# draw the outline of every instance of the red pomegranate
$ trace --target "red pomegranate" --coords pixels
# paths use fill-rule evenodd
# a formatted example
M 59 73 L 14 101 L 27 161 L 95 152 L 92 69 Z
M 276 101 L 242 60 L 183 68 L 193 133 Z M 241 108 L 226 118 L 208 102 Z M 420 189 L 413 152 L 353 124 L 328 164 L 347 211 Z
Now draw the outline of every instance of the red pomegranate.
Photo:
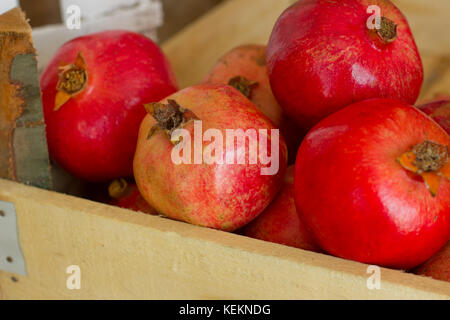
M 222 56 L 217 63 L 204 79 L 204 83 L 231 85 L 240 91 L 256 105 L 274 124 L 281 132 L 287 143 L 290 162 L 294 163 L 297 150 L 306 133 L 299 129 L 292 120 L 284 115 L 282 110 L 275 98 L 272 92 L 267 71 L 266 56 L 266 46 L 262 45 L 248 44 L 236 47 Z
M 298 213 L 309 228 L 320 246 L 333 255 L 366 263 L 396 268 L 409 269 L 422 263 L 433 255 L 450 239 L 450 163 L 449 156 L 450 138 L 441 127 L 417 109 L 398 100 L 384 99 L 373 99 L 351 105 L 324 119 L 309 132 L 298 152 L 295 173 L 295 199 Z
M 450 133 L 450 96 L 448 97 L 443 97 L 435 99 L 418 106 L 419 109 L 428 115 L 436 121 L 440 126 L 444 128 L 449 135 Z
M 291 117 L 304 129 L 309 129 L 320 120 L 338 110 L 352 103 L 370 98 L 395 98 L 411 104 L 416 102 L 423 80 L 423 67 L 417 48 L 406 19 L 397 7 L 389 1 L 352 0 L 329 1 L 325 0 L 306 0 L 297 2 L 285 11 L 276 23 L 267 48 L 268 71 L 274 95 L 287 115 Z M 376 5 L 380 10 L 379 26 L 373 24 L 374 16 L 368 10 L 370 5 Z
M 281 244 L 307 250 L 319 252 L 321 250 L 316 244 L 312 237 L 307 230 L 297 213 L 294 200 L 294 166 L 289 166 L 285 174 L 284 184 L 280 192 L 275 199 L 264 212 L 248 225 L 244 228 L 243 233 L 246 236 L 262 240 Z
M 127 182 L 125 179 L 116 179 L 109 185 L 108 192 L 111 199 L 110 204 L 122 208 L 129 209 L 134 211 L 141 212 L 154 215 L 157 215 L 157 213 L 145 200 L 140 193 L 138 189 L 136 184 Z
M 146 105 L 149 114 L 142 121 L 134 163 L 134 174 L 139 189 L 148 203 L 158 211 L 168 217 L 198 225 L 228 231 L 233 231 L 247 224 L 261 213 L 269 204 L 280 190 L 286 168 L 287 152 L 284 141 L 270 120 L 263 115 L 260 110 L 236 89 L 226 85 L 208 85 L 204 84 L 184 89 L 158 103 Z M 270 159 L 263 160 L 266 154 Z
M 262 45 L 243 45 L 233 49 L 222 56 L 205 78 L 203 82 L 206 83 L 230 85 L 237 89 L 254 103 L 278 128 L 281 126 L 283 118 L 283 112 L 272 93 L 266 67 L 266 47 Z
M 415 274 L 431 277 L 435 279 L 450 282 L 450 242 L 445 246 L 429 260 L 415 270 L 414 271 Z
M 146 113 L 143 104 L 158 101 L 177 90 L 176 82 L 168 62 L 162 52 L 155 43 L 142 35 L 126 31 L 108 31 L 78 38 L 67 43 L 59 49 L 45 70 L 40 80 L 49 149 L 52 158 L 66 170 L 76 176 L 88 181 L 99 182 L 132 175 L 132 163 L 136 145 L 139 125 Z

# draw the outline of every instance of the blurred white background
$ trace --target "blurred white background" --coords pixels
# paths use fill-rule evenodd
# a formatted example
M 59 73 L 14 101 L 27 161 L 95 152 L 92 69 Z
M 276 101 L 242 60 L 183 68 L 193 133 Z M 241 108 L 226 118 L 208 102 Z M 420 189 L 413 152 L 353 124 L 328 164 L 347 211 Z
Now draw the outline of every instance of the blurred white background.
M 17 6 L 18 5 L 18 1 L 16 0 L 1 0 L 0 5 L 0 14 L 1 14 Z
M 41 70 L 58 47 L 68 40 L 85 34 L 108 29 L 126 29 L 142 33 L 159 42 L 165 41 L 196 19 L 225 0 L 18 0 L 0 0 L 0 12 L 4 12 L 19 4 L 25 12 L 33 29 L 33 34 L 35 45 L 38 51 L 38 59 Z M 80 9 L 81 28 L 69 30 L 65 24 L 70 15 L 67 10 L 72 5 L 77 5 Z

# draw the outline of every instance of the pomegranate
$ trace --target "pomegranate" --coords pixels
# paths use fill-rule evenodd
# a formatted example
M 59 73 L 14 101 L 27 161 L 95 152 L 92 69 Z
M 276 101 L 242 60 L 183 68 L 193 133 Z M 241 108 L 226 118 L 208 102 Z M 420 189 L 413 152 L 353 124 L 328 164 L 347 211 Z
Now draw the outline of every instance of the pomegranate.
M 307 250 L 319 252 L 320 250 L 300 219 L 295 207 L 294 196 L 294 166 L 289 166 L 285 174 L 284 184 L 280 192 L 275 199 L 264 212 L 248 225 L 244 228 L 243 233 L 246 236 L 262 240 L 281 244 Z
M 414 269 L 414 273 L 431 277 L 435 279 L 450 282 L 450 242 L 445 246 L 429 260 L 415 270 Z
M 168 217 L 198 225 L 228 231 L 233 231 L 247 224 L 261 213 L 269 204 L 281 188 L 287 160 L 287 150 L 283 139 L 270 121 L 244 96 L 238 90 L 226 85 L 203 84 L 184 89 L 158 103 L 146 105 L 149 114 L 144 119 L 141 125 L 134 162 L 134 174 L 139 189 L 148 203 L 158 211 Z
M 343 109 L 323 120 L 310 131 L 298 151 L 295 173 L 295 198 L 297 210 L 301 218 L 312 232 L 320 247 L 333 255 L 366 263 L 401 269 L 409 269 L 422 263 L 433 255 L 450 239 L 450 167 L 449 154 L 450 138 L 441 127 L 417 109 L 398 100 L 384 99 L 373 99 L 354 104 Z
M 112 198 L 109 203 L 114 206 L 154 215 L 157 215 L 157 213 L 145 200 L 140 193 L 135 183 L 129 183 L 124 179 L 116 179 L 109 185 L 108 192 L 110 197 Z
M 266 46 L 262 45 L 243 45 L 233 49 L 220 58 L 218 62 L 204 79 L 204 83 L 208 83 L 230 85 L 237 89 L 254 103 L 274 124 L 281 132 L 287 143 L 289 158 L 292 158 L 292 163 L 295 162 L 296 153 L 300 144 L 306 133 L 301 131 L 292 120 L 285 116 L 281 108 L 273 95 L 267 71 L 266 58 Z
M 78 38 L 67 43 L 59 49 L 45 70 L 40 80 L 49 149 L 52 159 L 67 171 L 80 178 L 94 182 L 103 182 L 117 178 L 132 176 L 132 165 L 137 139 L 139 125 L 146 113 L 143 104 L 158 101 L 177 90 L 176 82 L 167 60 L 158 46 L 149 39 L 139 34 L 126 31 L 107 31 Z
M 444 128 L 449 135 L 450 133 L 450 97 L 441 97 L 425 103 L 417 107 L 431 117 L 442 127 Z
M 233 49 L 222 57 L 219 60 L 204 80 L 205 83 L 210 83 L 230 85 L 237 89 L 248 98 L 278 127 L 282 125 L 283 112 L 272 93 L 266 67 L 266 47 L 262 45 L 243 45 Z
M 273 92 L 286 114 L 294 119 L 298 125 L 305 129 L 309 129 L 320 120 L 338 110 L 352 103 L 371 98 L 395 98 L 411 104 L 415 103 L 423 82 L 423 67 L 417 48 L 406 19 L 397 7 L 389 1 L 355 0 L 330 1 L 324 0 L 305 0 L 296 2 L 281 15 L 274 28 L 267 49 L 268 70 Z M 374 15 L 367 12 L 371 5 L 376 5 L 380 9 L 379 24 L 375 24 Z

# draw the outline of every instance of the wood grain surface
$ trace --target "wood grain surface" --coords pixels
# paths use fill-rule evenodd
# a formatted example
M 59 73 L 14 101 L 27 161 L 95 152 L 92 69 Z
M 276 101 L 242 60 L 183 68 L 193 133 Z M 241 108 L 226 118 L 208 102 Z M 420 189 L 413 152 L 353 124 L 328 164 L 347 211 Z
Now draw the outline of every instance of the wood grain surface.
M 0 289 L 3 299 L 450 299 L 450 284 L 389 269 L 380 269 L 381 290 L 369 290 L 366 283 L 370 276 L 366 265 L 325 255 L 252 239 L 229 233 L 199 227 L 158 217 L 146 215 L 52 192 L 45 191 L 0 179 L 0 200 L 16 203 L 21 247 L 26 260 L 27 278 L 0 271 Z M 79 266 L 81 273 L 81 290 L 68 290 L 66 283 L 70 275 L 66 273 L 68 267 L 74 265 Z

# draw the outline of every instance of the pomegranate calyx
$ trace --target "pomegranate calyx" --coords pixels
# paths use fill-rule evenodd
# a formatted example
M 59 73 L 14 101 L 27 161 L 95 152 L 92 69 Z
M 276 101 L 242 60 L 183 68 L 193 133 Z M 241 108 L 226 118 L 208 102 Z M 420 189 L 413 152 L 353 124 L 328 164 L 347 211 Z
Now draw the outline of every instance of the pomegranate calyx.
M 441 176 L 450 180 L 450 167 L 448 147 L 432 141 L 426 140 L 400 156 L 397 160 L 404 169 L 415 173 L 421 175 L 432 196 L 436 196 L 439 188 Z
M 447 146 L 441 145 L 432 141 L 427 140 L 413 147 L 413 150 L 412 150 L 416 157 L 415 161 L 415 165 L 423 172 L 437 171 L 441 169 L 448 161 L 449 154 Z
M 238 76 L 231 78 L 228 83 L 228 85 L 229 85 L 240 91 L 242 94 L 248 98 L 251 98 L 253 89 L 258 86 L 258 82 L 252 81 L 242 76 Z
M 377 35 L 386 43 L 390 43 L 394 41 L 397 37 L 397 26 L 394 21 L 391 20 L 385 17 L 381 17 L 381 21 L 380 28 L 377 29 Z
M 57 85 L 57 94 L 55 98 L 55 105 L 54 109 L 55 111 L 59 109 L 68 101 L 73 97 L 85 90 L 88 80 L 88 74 L 86 64 L 83 56 L 80 51 L 74 63 L 72 64 L 61 65 L 59 68 L 59 77 Z
M 152 103 L 144 105 L 147 111 L 157 122 L 151 129 L 148 135 L 147 139 L 149 139 L 156 133 L 160 131 L 164 131 L 171 140 L 174 145 L 180 142 L 178 138 L 173 140 L 172 138 L 172 134 L 175 130 L 183 127 L 189 122 L 193 120 L 199 120 L 194 113 L 182 107 L 174 100 L 169 99 L 167 104 L 161 103 Z
M 156 103 L 152 103 L 145 106 L 148 113 L 157 121 L 160 128 L 164 130 L 172 131 L 176 128 L 182 123 L 183 119 L 183 111 L 176 101 L 172 100 L 168 100 L 168 104 Z
M 110 197 L 115 199 L 119 199 L 122 198 L 128 194 L 130 190 L 129 189 L 127 181 L 122 178 L 112 181 L 108 188 L 108 192 Z

